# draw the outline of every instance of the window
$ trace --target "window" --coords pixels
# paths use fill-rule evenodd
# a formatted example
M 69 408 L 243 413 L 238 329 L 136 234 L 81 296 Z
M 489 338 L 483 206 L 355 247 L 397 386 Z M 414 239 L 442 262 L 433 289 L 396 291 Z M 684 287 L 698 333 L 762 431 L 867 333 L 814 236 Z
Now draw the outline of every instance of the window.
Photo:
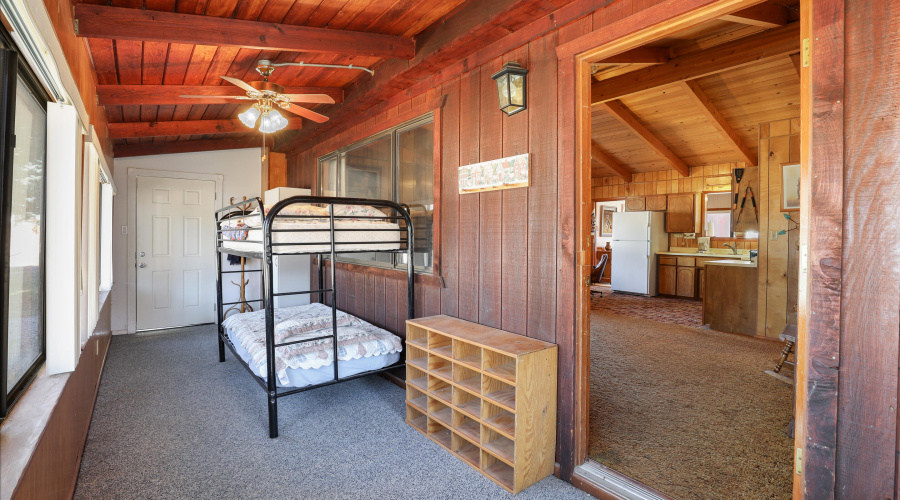
M 323 196 L 332 196 L 391 200 L 409 206 L 415 232 L 414 259 L 417 270 L 430 272 L 433 265 L 434 161 L 434 125 L 432 116 L 428 115 L 365 139 L 320 158 L 318 163 L 319 191 Z M 367 253 L 342 254 L 338 260 L 387 267 L 406 267 L 406 254 Z
M 0 38 L 0 64 L 2 68 L 0 86 L 0 158 L 3 175 L 0 179 L 0 228 L 0 259 L 8 264 L 9 279 L 3 283 L 0 305 L 3 349 L 0 358 L 0 418 L 4 416 L 28 384 L 45 358 L 44 302 L 44 211 L 47 103 L 49 97 L 16 52 L 6 33 L 2 32 Z M 8 155 L 8 144 L 13 144 L 12 155 Z
M 732 219 L 731 206 L 731 198 L 732 196 L 730 192 L 722 192 L 720 193 L 710 193 L 706 195 L 706 210 L 704 222 L 704 228 L 707 228 L 710 222 L 713 224 L 713 234 L 717 237 L 730 237 L 732 229 L 731 224 Z

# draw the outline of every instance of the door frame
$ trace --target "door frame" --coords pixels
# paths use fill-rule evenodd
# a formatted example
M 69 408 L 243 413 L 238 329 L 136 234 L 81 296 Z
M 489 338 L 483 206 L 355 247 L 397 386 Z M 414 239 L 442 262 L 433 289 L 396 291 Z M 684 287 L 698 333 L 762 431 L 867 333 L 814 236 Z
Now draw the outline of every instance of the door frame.
M 214 205 L 216 209 L 222 208 L 224 199 L 223 190 L 224 174 L 211 174 L 145 169 L 129 167 L 127 171 L 127 192 L 128 200 L 127 229 L 128 227 L 126 256 L 127 278 L 127 333 L 136 333 L 136 299 L 137 295 L 136 270 L 136 230 L 137 178 L 142 177 L 150 177 L 179 179 L 203 181 L 214 181 L 216 197 Z
M 843 159 L 842 142 L 834 139 L 843 136 L 842 90 L 844 82 L 843 63 L 843 0 L 820 0 L 813 13 L 812 0 L 801 0 L 801 40 L 823 35 L 801 70 L 801 166 L 803 179 L 810 187 L 801 203 L 801 251 L 798 360 L 796 375 L 797 380 L 794 497 L 834 491 L 837 392 L 818 391 L 815 404 L 807 398 L 810 386 L 818 384 L 837 388 L 836 371 L 819 369 L 813 374 L 808 368 L 833 366 L 841 330 L 834 320 L 833 304 L 840 301 L 840 287 L 833 287 L 833 277 L 808 272 L 815 263 L 840 262 L 842 233 L 840 220 Z M 560 443 L 560 477 L 583 484 L 582 478 L 574 477 L 574 468 L 587 460 L 588 434 L 590 347 L 590 303 L 589 282 L 591 237 L 590 226 L 592 206 L 590 178 L 590 63 L 617 54 L 689 27 L 762 2 L 758 0 L 688 0 L 659 4 L 581 36 L 557 48 L 559 84 L 559 174 L 561 187 L 573 179 L 575 247 L 572 252 L 574 268 L 574 327 L 570 338 L 560 337 L 561 368 L 571 363 L 571 387 L 560 386 L 561 393 L 572 389 L 573 399 L 562 396 L 560 416 L 561 436 L 571 436 L 572 443 Z M 812 213 L 837 223 L 811 227 Z M 826 106 L 829 112 L 815 117 L 812 108 Z M 817 176 L 810 175 L 811 164 L 815 163 Z M 817 310 L 821 318 L 809 315 Z M 812 67 L 825 69 L 814 73 Z

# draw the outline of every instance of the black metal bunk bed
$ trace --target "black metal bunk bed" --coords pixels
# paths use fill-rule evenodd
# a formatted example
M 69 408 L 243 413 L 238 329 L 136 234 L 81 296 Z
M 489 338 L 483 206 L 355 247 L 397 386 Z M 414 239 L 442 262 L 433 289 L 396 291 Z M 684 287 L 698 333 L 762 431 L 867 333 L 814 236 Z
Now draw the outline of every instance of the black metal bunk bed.
M 270 438 L 278 438 L 277 400 L 282 397 L 337 383 L 391 370 L 405 366 L 405 349 L 401 352 L 400 359 L 391 365 L 340 378 L 338 358 L 337 284 L 335 278 L 335 258 L 337 254 L 366 252 L 407 253 L 408 319 L 414 318 L 414 230 L 409 210 L 402 205 L 386 200 L 308 196 L 296 196 L 279 201 L 266 213 L 259 197 L 219 209 L 215 212 L 217 233 L 217 326 L 220 363 L 225 361 L 225 345 L 267 393 Z M 233 305 L 239 302 L 223 303 L 223 274 L 237 273 L 242 271 L 222 271 L 222 253 L 261 260 L 261 269 L 243 272 L 261 272 L 261 299 L 245 302 L 261 302 L 265 310 L 266 378 L 259 377 L 238 354 L 223 327 L 223 306 Z M 332 315 L 331 322 L 332 334 L 277 344 L 274 337 L 275 323 L 274 297 L 317 293 L 320 301 L 325 304 L 325 293 L 330 293 Z M 330 381 L 279 391 L 275 367 L 275 348 L 320 340 L 332 338 L 334 376 Z M 319 289 L 275 293 L 273 287 L 273 256 L 306 254 L 317 256 Z M 250 251 L 224 247 L 224 233 L 237 231 L 232 228 L 223 229 L 222 224 L 233 218 L 256 217 L 245 205 L 249 202 L 257 208 L 261 223 L 262 239 L 261 251 Z M 339 241 L 337 245 L 344 248 L 357 244 L 363 247 L 340 250 L 336 248 L 336 234 L 347 231 L 392 231 L 397 234 L 398 229 L 356 229 L 335 227 L 335 221 L 344 219 L 382 221 L 388 220 L 397 221 L 401 238 L 397 241 Z M 292 228 L 274 228 L 275 220 L 306 219 L 320 219 L 318 215 L 278 215 L 287 207 L 296 204 L 307 204 L 328 207 L 328 229 Z M 396 215 L 372 216 L 334 216 L 335 205 L 358 205 L 389 209 Z M 273 233 L 325 232 L 329 233 L 328 242 L 273 242 Z M 287 246 L 320 246 L 324 244 L 330 245 L 330 251 L 302 251 L 278 252 L 272 247 Z M 330 288 L 324 288 L 323 255 L 330 255 Z M 389 250 L 368 250 L 365 245 L 389 244 L 398 243 L 398 248 Z

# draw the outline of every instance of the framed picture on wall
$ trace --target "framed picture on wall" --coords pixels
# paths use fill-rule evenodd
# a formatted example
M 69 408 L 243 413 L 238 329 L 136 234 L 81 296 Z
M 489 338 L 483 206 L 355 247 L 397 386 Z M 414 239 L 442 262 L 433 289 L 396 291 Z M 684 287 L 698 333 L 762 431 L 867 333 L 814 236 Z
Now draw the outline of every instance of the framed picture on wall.
M 782 183 L 781 212 L 800 211 L 800 164 L 782 164 Z
M 617 207 L 605 206 L 601 206 L 601 220 L 600 237 L 612 237 L 612 227 L 613 221 L 612 214 L 617 211 Z

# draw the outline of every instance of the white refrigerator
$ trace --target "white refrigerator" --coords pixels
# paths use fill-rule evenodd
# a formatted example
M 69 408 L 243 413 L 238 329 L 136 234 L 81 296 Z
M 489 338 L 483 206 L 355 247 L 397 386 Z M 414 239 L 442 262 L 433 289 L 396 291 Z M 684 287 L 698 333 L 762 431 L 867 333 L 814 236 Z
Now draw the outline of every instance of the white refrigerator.
M 640 211 L 642 212 L 613 212 L 611 287 L 614 291 L 656 296 L 657 290 L 656 252 L 668 251 L 668 236 L 665 231 L 664 212 L 659 212 Z

